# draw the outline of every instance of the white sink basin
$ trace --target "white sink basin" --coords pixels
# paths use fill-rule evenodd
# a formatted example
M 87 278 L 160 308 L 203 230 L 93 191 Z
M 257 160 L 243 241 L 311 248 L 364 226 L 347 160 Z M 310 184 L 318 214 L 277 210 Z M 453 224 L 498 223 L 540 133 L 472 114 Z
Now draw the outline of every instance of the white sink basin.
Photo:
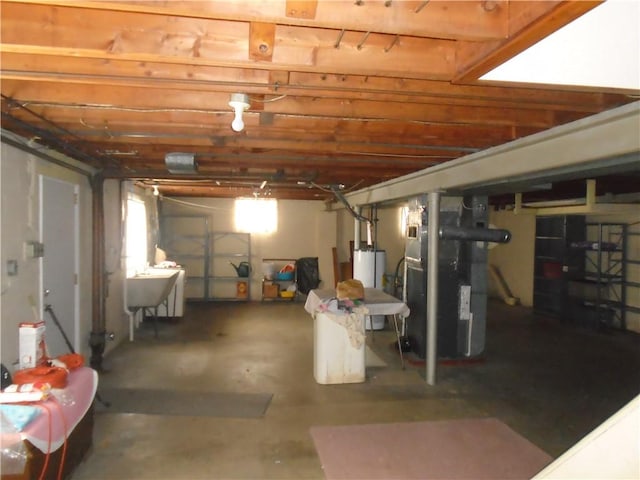
M 180 272 L 180 269 L 150 269 L 145 272 L 126 279 L 127 297 L 127 305 L 129 308 L 152 307 L 158 306 L 167 298 L 177 279 Z

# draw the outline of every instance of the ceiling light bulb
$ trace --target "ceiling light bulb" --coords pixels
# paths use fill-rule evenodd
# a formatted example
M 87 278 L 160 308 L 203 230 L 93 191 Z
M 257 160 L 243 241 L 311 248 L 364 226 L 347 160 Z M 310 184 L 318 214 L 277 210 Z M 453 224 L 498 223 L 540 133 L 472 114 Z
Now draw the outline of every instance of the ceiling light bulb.
M 229 106 L 233 108 L 235 113 L 234 119 L 231 124 L 232 129 L 237 132 L 243 131 L 244 127 L 244 123 L 242 117 L 243 112 L 250 107 L 249 99 L 248 95 L 240 93 L 233 93 L 229 102 Z
M 242 115 L 243 111 L 241 106 L 238 106 L 234 107 L 235 112 L 235 116 L 233 122 L 232 120 L 231 126 L 234 131 L 239 132 L 243 130 L 244 128 L 244 123 L 242 117 Z
M 153 185 L 153 195 L 155 196 L 159 196 L 159 191 L 157 186 L 155 185 Z

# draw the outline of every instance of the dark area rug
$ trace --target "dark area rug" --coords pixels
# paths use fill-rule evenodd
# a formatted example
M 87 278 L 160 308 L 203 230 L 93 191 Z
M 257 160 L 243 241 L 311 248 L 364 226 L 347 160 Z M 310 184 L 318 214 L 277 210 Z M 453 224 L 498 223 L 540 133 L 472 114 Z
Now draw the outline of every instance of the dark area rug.
M 310 429 L 326 478 L 331 480 L 344 479 L 403 479 L 446 480 L 463 479 L 486 480 L 529 479 L 552 461 L 552 457 L 495 418 L 482 418 L 445 421 L 398 423 L 343 426 L 317 426 Z
M 261 393 L 255 394 L 164 390 L 152 389 L 127 389 L 112 388 L 100 390 L 101 397 L 109 406 L 100 405 L 97 413 L 133 413 L 155 415 L 199 416 L 216 417 L 258 418 L 264 415 L 272 399 L 272 394 Z

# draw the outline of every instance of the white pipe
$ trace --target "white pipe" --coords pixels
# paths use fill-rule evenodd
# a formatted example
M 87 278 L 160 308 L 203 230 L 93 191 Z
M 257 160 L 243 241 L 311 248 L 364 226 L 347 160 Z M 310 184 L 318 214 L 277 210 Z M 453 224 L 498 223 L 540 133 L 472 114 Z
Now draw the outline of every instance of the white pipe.
M 426 352 L 426 378 L 429 385 L 435 385 L 436 381 L 437 351 L 437 327 L 438 305 L 438 273 L 439 237 L 438 233 L 439 229 L 440 192 L 430 192 L 428 195 L 428 245 L 427 276 L 427 308 L 426 329 L 427 333 Z
M 360 220 L 357 218 L 355 218 L 354 223 L 354 250 L 360 250 L 361 236 Z M 362 208 L 359 206 L 355 208 L 356 213 L 357 213 L 360 217 Z
M 407 270 L 408 272 L 406 258 L 405 256 L 405 260 L 403 263 L 403 274 L 402 295 L 402 299 L 403 303 L 407 304 Z M 402 317 L 402 335 L 405 336 L 407 335 L 406 326 L 406 317 Z

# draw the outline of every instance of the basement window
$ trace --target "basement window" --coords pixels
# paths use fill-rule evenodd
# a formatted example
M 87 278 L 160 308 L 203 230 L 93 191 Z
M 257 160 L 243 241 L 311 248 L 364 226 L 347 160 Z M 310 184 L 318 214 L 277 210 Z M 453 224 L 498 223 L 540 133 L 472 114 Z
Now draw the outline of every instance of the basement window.
M 144 270 L 147 266 L 147 219 L 145 203 L 137 198 L 130 197 L 127 202 L 126 231 L 126 269 L 127 277 L 135 275 L 136 273 Z
M 235 202 L 235 221 L 236 229 L 241 232 L 269 234 L 277 232 L 277 199 L 251 198 L 238 198 Z

